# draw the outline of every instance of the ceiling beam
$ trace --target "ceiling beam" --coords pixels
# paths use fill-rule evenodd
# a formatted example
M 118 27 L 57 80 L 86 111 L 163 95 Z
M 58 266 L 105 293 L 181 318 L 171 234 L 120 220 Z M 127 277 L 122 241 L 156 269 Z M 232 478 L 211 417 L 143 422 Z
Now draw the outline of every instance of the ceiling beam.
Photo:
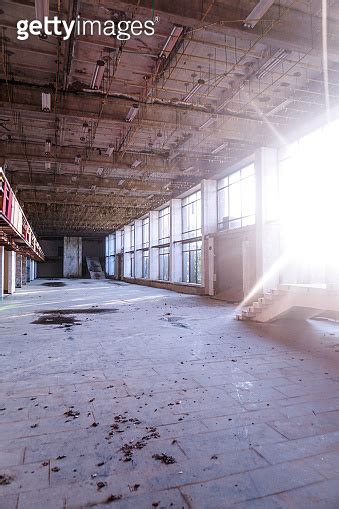
M 262 38 L 262 43 L 278 48 L 283 48 L 298 52 L 309 53 L 318 56 L 322 56 L 322 21 L 317 8 L 317 15 L 306 13 L 296 9 L 293 2 L 287 8 L 276 2 L 261 21 L 252 29 L 243 28 L 243 22 L 250 13 L 251 9 L 245 9 L 243 3 L 231 1 L 214 2 L 209 12 L 205 15 L 206 5 L 199 0 L 184 0 L 179 2 L 164 0 L 158 0 L 155 12 L 160 18 L 164 16 L 173 23 L 178 23 L 188 27 L 206 26 L 207 31 L 214 31 L 244 39 L 253 43 Z M 339 61 L 339 53 L 336 35 L 339 31 L 339 22 L 335 19 L 331 19 L 331 5 L 328 9 L 328 32 L 330 36 L 328 40 L 328 54 L 329 58 Z M 124 11 L 131 11 L 138 4 L 138 0 L 115 0 L 115 8 Z M 152 0 L 144 0 L 137 13 L 151 16 L 153 5 Z M 271 21 L 276 21 L 273 28 L 262 36 L 264 29 L 270 26 Z M 101 0 L 102 7 L 109 8 L 110 0 Z M 200 20 L 204 17 L 203 24 Z

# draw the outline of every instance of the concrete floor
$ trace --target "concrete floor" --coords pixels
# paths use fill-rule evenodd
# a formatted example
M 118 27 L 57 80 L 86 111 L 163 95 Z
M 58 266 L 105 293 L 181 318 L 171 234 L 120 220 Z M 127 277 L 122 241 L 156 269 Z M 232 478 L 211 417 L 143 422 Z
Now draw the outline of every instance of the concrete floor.
M 314 508 L 339 508 L 339 326 L 333 322 L 298 322 L 287 318 L 273 324 L 240 323 L 233 319 L 234 307 L 210 299 L 174 293 L 146 287 L 102 281 L 65 281 L 65 287 L 48 287 L 38 280 L 4 300 L 0 315 L 0 360 L 1 366 L 0 403 L 0 508 L 47 509 L 95 507 L 134 508 L 220 508 L 235 507 L 239 509 Z M 65 314 L 56 312 L 61 309 L 69 309 Z

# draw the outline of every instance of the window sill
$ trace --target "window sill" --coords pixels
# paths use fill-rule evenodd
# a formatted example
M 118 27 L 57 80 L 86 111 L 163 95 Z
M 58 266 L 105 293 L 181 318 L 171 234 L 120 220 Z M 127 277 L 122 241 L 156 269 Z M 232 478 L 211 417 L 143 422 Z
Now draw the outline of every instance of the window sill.
M 192 287 L 203 288 L 203 285 L 198 283 L 190 283 L 177 281 L 175 282 L 167 280 L 155 279 L 144 278 L 142 277 L 124 276 L 124 278 L 134 280 L 132 279 L 138 280 L 147 281 L 155 283 L 162 283 L 171 285 L 182 286 Z

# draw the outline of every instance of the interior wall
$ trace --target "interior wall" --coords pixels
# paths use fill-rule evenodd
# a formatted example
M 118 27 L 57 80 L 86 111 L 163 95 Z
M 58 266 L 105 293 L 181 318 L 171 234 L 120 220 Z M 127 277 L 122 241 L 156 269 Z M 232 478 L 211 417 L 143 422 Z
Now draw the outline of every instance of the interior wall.
M 220 232 L 215 236 L 215 273 L 216 277 L 215 286 L 215 293 L 217 298 L 227 301 L 234 302 L 240 302 L 244 297 L 244 289 L 246 291 L 255 284 L 256 274 L 255 228 L 248 228 L 239 230 Z
M 40 238 L 39 241 L 45 255 L 45 261 L 38 264 L 38 278 L 59 278 L 63 277 L 63 238 Z

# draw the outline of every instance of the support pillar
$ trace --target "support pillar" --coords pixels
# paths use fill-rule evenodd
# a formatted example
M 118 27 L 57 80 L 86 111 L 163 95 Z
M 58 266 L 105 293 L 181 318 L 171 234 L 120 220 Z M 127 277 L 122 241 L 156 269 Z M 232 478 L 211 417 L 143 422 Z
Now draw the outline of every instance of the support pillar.
M 16 271 L 16 253 L 13 251 L 5 251 L 5 289 L 6 293 L 11 294 L 15 293 Z
M 0 246 L 0 299 L 2 299 L 4 294 L 4 261 L 5 255 L 4 246 Z
M 208 295 L 214 295 L 214 276 L 215 272 L 214 263 L 214 235 L 217 231 L 217 180 L 203 180 L 201 184 L 201 198 L 202 220 L 202 254 L 203 258 L 202 277 L 202 284 L 205 288 L 205 293 Z
M 82 237 L 64 237 L 64 248 L 63 269 L 63 273 L 64 277 L 79 278 L 82 276 Z
M 16 260 L 16 288 L 21 288 L 22 286 L 22 255 L 17 253 Z
M 256 282 L 263 280 L 257 293 L 264 293 L 271 289 L 277 288 L 280 282 L 280 277 L 279 270 L 274 270 L 274 265 L 280 257 L 280 227 L 278 217 L 279 191 L 278 184 L 278 154 L 276 149 L 272 148 L 261 148 L 256 151 L 255 158 L 256 192 Z
M 22 284 L 23 286 L 27 284 L 27 257 L 23 255 L 22 256 Z

